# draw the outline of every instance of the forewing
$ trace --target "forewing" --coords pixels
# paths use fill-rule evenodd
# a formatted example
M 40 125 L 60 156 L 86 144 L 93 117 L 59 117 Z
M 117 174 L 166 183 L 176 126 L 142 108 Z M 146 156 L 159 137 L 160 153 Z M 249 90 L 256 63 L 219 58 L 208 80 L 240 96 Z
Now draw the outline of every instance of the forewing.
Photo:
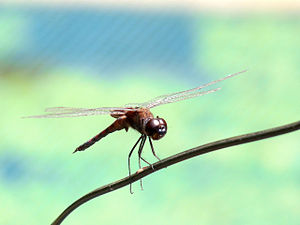
M 151 108 L 155 107 L 159 105 L 171 103 L 188 99 L 204 95 L 215 92 L 221 89 L 222 88 L 216 88 L 211 90 L 199 92 L 186 94 L 184 95 L 179 96 L 181 97 L 175 97 L 177 98 L 171 96 L 163 99 L 163 100 L 155 102 L 150 103 L 152 104 L 147 104 L 147 105 L 143 107 Z
M 51 113 L 40 115 L 24 117 L 22 118 L 58 118 L 69 117 L 90 116 L 95 115 L 112 114 L 110 115 L 116 114 L 120 114 L 120 112 L 130 111 L 137 110 L 123 107 L 112 107 L 92 108 L 93 109 L 85 108 L 81 108 L 61 107 L 55 107 L 53 108 L 48 108 L 44 111 Z
M 143 103 L 139 104 L 136 104 L 140 107 L 151 108 L 155 107 L 159 105 L 165 104 L 178 101 L 187 99 L 203 95 L 214 92 L 220 89 L 218 89 L 218 88 L 207 91 L 203 91 L 201 92 L 200 90 L 209 86 L 238 75 L 244 72 L 246 72 L 246 70 L 239 72 L 229 75 L 225 77 L 194 88 L 187 90 L 170 94 L 162 95 Z
M 83 108 L 67 107 L 53 107 L 49 108 L 47 108 L 46 107 L 45 112 L 57 113 L 68 112 L 74 112 L 83 110 L 87 110 L 87 108 Z

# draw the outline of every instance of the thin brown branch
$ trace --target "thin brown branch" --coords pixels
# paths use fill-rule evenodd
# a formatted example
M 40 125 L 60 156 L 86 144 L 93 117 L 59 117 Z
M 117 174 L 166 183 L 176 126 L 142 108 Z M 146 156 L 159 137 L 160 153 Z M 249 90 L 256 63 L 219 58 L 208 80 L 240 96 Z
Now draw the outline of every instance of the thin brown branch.
M 77 200 L 62 212 L 60 216 L 51 224 L 54 225 L 62 224 L 61 223 L 71 212 L 86 202 L 92 199 L 125 186 L 161 169 L 172 165 L 187 159 L 210 152 L 228 147 L 256 141 L 276 136 L 295 131 L 300 129 L 300 121 L 296 122 L 277 127 L 256 132 L 246 134 L 225 139 L 213 142 L 193 148 L 169 157 L 157 162 L 153 164 L 153 167 L 146 167 L 134 174 L 129 177 L 126 177 L 117 181 L 101 187 L 96 189 L 89 193 L 83 196 Z

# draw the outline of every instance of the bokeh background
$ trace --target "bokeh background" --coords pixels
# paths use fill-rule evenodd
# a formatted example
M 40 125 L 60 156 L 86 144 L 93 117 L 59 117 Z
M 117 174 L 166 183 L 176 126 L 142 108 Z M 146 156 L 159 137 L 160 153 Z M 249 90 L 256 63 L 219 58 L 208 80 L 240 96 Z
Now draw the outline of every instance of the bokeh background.
M 46 107 L 62 106 L 81 107 L 121 106 L 130 102 L 142 102 L 159 95 L 187 89 L 248 68 L 248 72 L 219 84 L 221 91 L 201 97 L 155 108 L 152 112 L 168 121 L 168 134 L 154 145 L 158 155 L 162 158 L 214 140 L 272 127 L 299 120 L 300 58 L 300 26 L 299 5 L 292 1 L 225 1 L 207 3 L 203 1 L 149 1 L 142 3 L 130 1 L 121 5 L 116 1 L 103 1 L 101 5 L 95 1 L 68 1 L 63 5 L 57 1 L 37 1 L 29 5 L 24 3 L 0 4 L 0 93 L 1 99 L 0 124 L 0 224 L 49 224 L 69 205 L 78 198 L 96 188 L 121 178 L 127 175 L 127 154 L 139 136 L 135 131 L 119 131 L 108 136 L 83 153 L 71 154 L 74 149 L 112 123 L 114 119 L 108 116 L 50 119 L 21 119 L 22 116 L 41 114 Z M 275 138 L 235 147 L 197 157 L 162 170 L 144 179 L 144 191 L 141 191 L 138 183 L 133 184 L 134 194 L 130 194 L 127 187 L 90 201 L 73 212 L 62 224 L 132 224 L 170 224 L 174 225 L 187 224 L 274 224 L 300 224 L 300 150 L 299 131 Z M 156 162 L 147 143 L 143 154 L 150 162 Z M 135 154 L 132 163 L 134 171 L 138 168 Z

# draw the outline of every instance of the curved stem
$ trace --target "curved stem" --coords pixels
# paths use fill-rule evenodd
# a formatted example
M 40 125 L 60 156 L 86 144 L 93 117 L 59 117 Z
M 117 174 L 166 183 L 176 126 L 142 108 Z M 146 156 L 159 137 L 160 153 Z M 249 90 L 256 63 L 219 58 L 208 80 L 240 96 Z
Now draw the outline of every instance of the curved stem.
M 63 211 L 51 225 L 57 225 L 61 223 L 71 212 L 86 202 L 92 199 L 107 193 L 128 185 L 144 177 L 161 169 L 172 165 L 187 159 L 210 152 L 221 149 L 233 146 L 256 141 L 276 136 L 295 131 L 300 129 L 300 121 L 296 122 L 277 127 L 256 132 L 246 134 L 216 141 L 190 149 L 171 156 L 155 163 L 150 166 L 146 167 L 132 175 L 96 189 L 78 199 Z

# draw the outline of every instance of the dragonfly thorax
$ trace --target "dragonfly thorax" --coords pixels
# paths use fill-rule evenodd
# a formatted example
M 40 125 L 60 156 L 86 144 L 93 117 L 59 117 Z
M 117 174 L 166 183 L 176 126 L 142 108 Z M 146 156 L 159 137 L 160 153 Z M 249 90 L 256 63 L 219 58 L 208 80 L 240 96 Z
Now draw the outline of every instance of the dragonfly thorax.
M 158 118 L 153 118 L 149 120 L 146 124 L 145 129 L 145 133 L 146 131 L 147 136 L 149 136 L 154 140 L 158 140 L 162 138 L 166 134 L 167 130 L 167 125 L 166 121 L 162 118 L 156 117 Z

